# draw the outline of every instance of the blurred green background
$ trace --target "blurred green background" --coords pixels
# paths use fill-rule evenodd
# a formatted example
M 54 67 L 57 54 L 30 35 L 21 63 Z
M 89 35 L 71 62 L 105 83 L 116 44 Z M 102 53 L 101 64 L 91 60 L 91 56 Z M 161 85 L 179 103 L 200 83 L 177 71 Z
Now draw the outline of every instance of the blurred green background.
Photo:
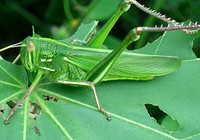
M 121 0 L 54 0 L 0 0 L 0 46 L 1 48 L 14 43 L 22 41 L 26 36 L 31 36 L 32 32 L 32 26 L 34 26 L 37 33 L 44 37 L 48 37 L 58 39 L 62 39 L 68 37 L 73 34 L 81 23 L 88 23 L 94 20 L 100 21 L 98 27 L 100 27 L 107 21 L 118 5 Z M 141 3 L 164 14 L 168 17 L 172 18 L 179 22 L 189 20 L 189 19 L 194 22 L 200 21 L 200 1 L 198 0 L 137 0 Z M 110 35 L 105 44 L 113 48 L 119 43 L 132 28 L 139 26 L 153 26 L 158 25 L 165 24 L 151 16 L 148 15 L 139 9 L 134 6 L 132 6 L 130 10 L 121 17 L 111 32 L 111 37 Z M 157 38 L 159 34 L 151 33 L 143 33 L 141 39 L 137 43 L 132 45 L 132 48 L 138 48 L 144 46 L 148 41 L 152 41 Z M 18 51 L 12 50 L 7 52 L 6 56 L 10 56 L 12 60 L 13 53 Z M 196 43 L 196 49 L 199 43 Z

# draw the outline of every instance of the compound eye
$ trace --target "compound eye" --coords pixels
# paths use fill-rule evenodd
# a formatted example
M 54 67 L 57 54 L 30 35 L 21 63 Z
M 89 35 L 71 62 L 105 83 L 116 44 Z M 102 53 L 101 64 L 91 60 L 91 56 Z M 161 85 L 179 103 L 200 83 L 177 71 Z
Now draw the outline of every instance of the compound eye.
M 32 52 L 35 48 L 35 46 L 33 42 L 31 41 L 30 40 L 27 44 L 27 48 L 29 52 Z

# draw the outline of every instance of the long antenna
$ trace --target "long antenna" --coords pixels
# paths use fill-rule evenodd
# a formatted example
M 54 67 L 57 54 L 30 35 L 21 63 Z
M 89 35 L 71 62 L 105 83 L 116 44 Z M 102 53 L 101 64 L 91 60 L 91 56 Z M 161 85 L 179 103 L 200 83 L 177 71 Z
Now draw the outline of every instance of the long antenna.
M 18 42 L 20 43 L 16 43 L 8 46 L 1 49 L 0 48 L 0 52 L 2 52 L 9 49 L 14 48 L 21 47 L 22 46 L 22 42 Z

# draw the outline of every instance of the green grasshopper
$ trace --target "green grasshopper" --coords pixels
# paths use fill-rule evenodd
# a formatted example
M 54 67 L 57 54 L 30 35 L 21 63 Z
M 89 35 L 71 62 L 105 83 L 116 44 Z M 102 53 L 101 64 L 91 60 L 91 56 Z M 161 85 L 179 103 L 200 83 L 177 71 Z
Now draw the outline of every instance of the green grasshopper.
M 138 40 L 142 31 L 153 31 L 182 30 L 188 33 L 193 33 L 197 31 L 200 25 L 196 24 L 185 26 L 181 25 L 175 21 L 170 19 L 143 6 L 135 0 L 126 0 L 121 2 L 113 15 L 99 32 L 92 37 L 83 47 L 75 44 L 67 44 L 61 41 L 40 37 L 34 33 L 32 37 L 28 37 L 21 42 L 7 47 L 0 50 L 3 51 L 10 48 L 21 47 L 20 54 L 21 61 L 29 73 L 37 73 L 37 75 L 24 96 L 12 109 L 5 121 L 6 124 L 8 124 L 15 111 L 18 107 L 32 92 L 41 80 L 41 78 L 48 76 L 50 80 L 58 83 L 75 86 L 89 86 L 93 91 L 97 106 L 100 112 L 105 115 L 108 120 L 111 119 L 110 115 L 104 110 L 99 101 L 95 87 L 96 84 L 102 81 L 117 80 L 149 80 L 157 76 L 165 75 L 176 71 L 180 66 L 181 62 L 177 57 L 152 55 L 137 54 L 132 52 L 123 52 L 129 44 Z M 133 4 L 145 12 L 154 16 L 170 24 L 168 27 L 138 27 L 130 31 L 129 33 L 122 42 L 120 46 L 113 50 L 105 49 L 101 48 L 102 45 L 105 39 L 112 28 L 121 15 L 129 9 L 132 4 Z M 75 40 L 76 43 L 81 41 Z

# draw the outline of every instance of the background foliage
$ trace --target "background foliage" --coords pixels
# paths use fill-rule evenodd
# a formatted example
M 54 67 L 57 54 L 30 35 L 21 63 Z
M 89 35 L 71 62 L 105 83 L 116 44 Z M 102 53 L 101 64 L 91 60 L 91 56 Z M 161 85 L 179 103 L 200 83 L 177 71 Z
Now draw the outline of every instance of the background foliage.
M 94 1 L 86 0 L 42 0 L 44 1 L 36 0 L 22 0 L 18 1 L 8 0 L 0 0 L 0 32 L 1 30 L 0 39 L 0 47 L 6 46 L 6 45 L 18 42 L 22 40 L 26 37 L 32 35 L 32 30 L 31 26 L 35 27 L 36 32 L 42 36 L 51 38 L 62 39 L 68 37 L 75 32 L 77 28 L 82 22 L 87 23 L 91 22 L 93 20 L 99 20 L 100 22 L 99 26 L 103 24 L 110 16 L 117 6 L 121 0 L 92 0 Z M 166 16 L 176 20 L 180 22 L 185 21 L 190 19 L 194 22 L 200 20 L 199 11 L 200 1 L 196 0 L 147 0 L 149 1 L 141 0 L 137 0 L 141 3 L 144 4 L 148 7 L 165 14 Z M 153 26 L 157 25 L 166 24 L 161 22 L 153 17 L 148 15 L 134 6 L 130 10 L 121 17 L 114 28 L 111 33 L 112 35 L 112 41 L 116 42 L 111 44 L 108 43 L 111 41 L 107 41 L 108 46 L 115 46 L 119 41 L 123 39 L 126 34 L 133 28 L 139 26 Z M 158 37 L 158 34 L 150 35 L 149 33 L 145 33 L 137 44 L 133 44 L 132 48 L 137 48 L 141 47 L 145 45 L 147 41 L 151 41 Z M 13 51 L 9 54 L 12 55 Z

